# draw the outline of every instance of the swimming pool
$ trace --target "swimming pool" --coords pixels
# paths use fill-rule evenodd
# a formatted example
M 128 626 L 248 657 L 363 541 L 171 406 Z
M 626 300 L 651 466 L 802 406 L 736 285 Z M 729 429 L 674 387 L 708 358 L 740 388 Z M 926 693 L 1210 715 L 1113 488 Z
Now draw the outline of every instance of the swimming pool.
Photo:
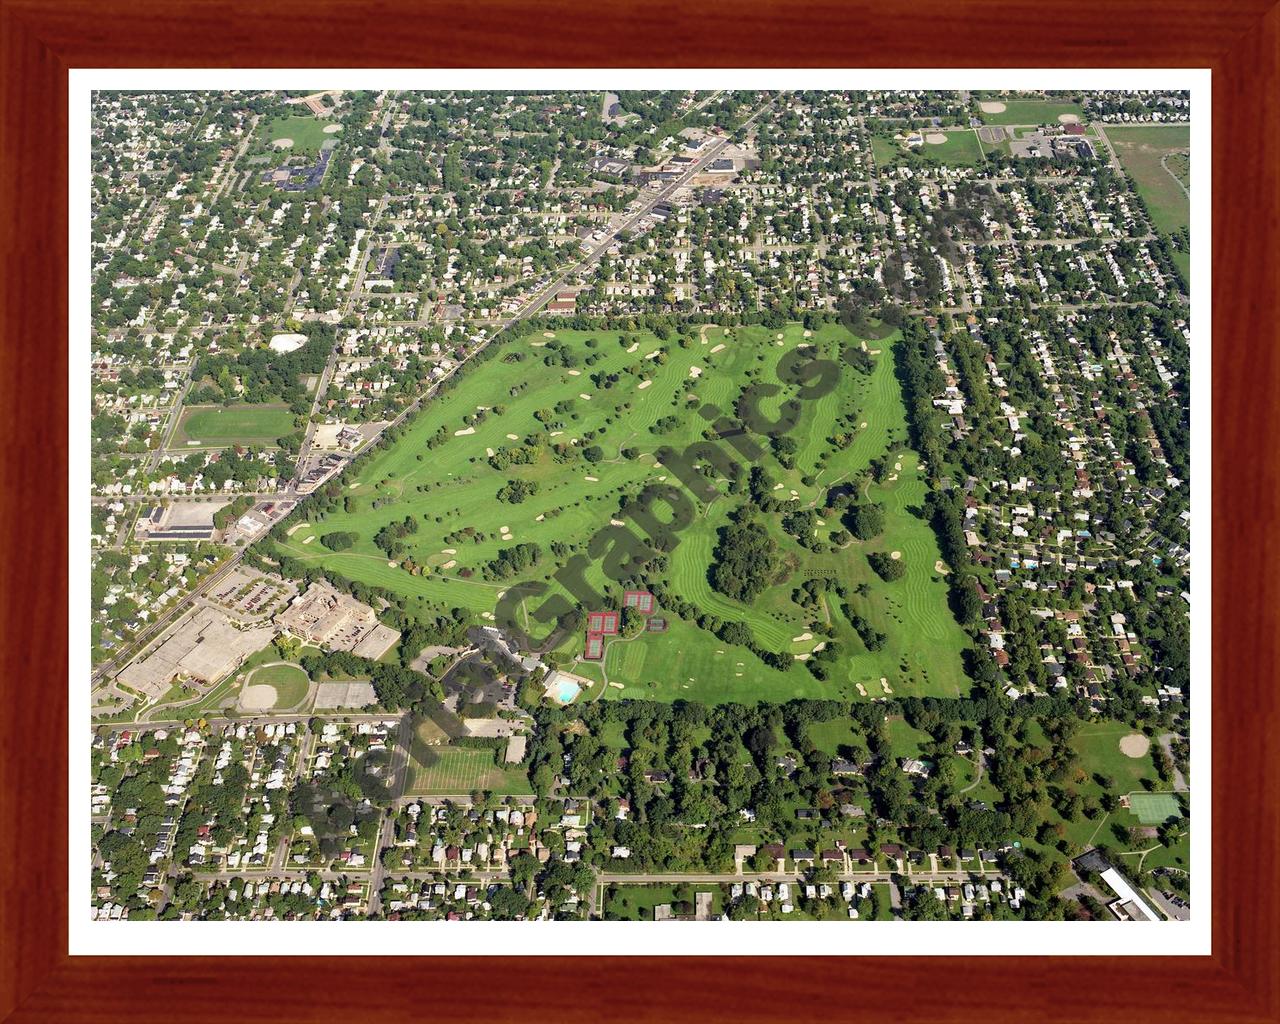
M 555 681 L 550 689 L 550 694 L 558 703 L 569 704 L 581 693 L 581 687 L 571 679 L 562 676 Z

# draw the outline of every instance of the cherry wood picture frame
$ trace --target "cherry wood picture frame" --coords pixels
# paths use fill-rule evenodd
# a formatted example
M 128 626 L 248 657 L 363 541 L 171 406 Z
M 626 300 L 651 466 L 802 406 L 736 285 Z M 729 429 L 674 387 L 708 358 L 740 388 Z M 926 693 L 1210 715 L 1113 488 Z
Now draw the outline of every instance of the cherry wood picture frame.
M 0 1021 L 357 1021 L 738 1021 L 1271 1021 L 1280 1020 L 1280 898 L 1277 887 L 1279 761 L 1267 746 L 1277 727 L 1277 506 L 1280 496 L 1277 198 L 1280 191 L 1280 7 L 1267 0 L 1173 0 L 1118 3 L 1107 0 L 892 0 L 875 4 L 806 0 L 740 0 L 728 5 L 567 0 L 449 4 L 400 0 L 275 0 L 271 3 L 140 0 L 0 0 L 0 48 L 4 74 L 0 108 L 0 315 L 0 420 L 5 441 L 0 463 Z M 1213 951 L 1210 957 L 816 957 L 775 959 L 649 956 L 640 958 L 194 957 L 69 957 L 67 951 L 67 578 L 89 567 L 68 564 L 67 498 L 68 262 L 67 72 L 74 67 L 451 67 L 1209 67 L 1213 74 L 1213 622 Z M 282 952 L 288 949 L 288 925 L 275 925 Z M 957 953 L 966 951 L 964 926 L 957 926 Z

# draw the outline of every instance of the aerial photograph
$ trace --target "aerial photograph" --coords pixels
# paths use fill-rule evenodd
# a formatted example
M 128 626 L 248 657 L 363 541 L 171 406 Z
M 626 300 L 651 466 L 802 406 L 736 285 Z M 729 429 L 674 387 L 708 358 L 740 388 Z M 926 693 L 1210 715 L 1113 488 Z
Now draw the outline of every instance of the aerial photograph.
M 593 91 L 234 90 L 97 91 L 91 100 L 90 359 L 91 390 L 89 579 L 90 775 L 70 784 L 91 806 L 87 908 L 92 921 L 1165 922 L 1191 921 L 1191 93 L 1146 90 L 605 90 Z

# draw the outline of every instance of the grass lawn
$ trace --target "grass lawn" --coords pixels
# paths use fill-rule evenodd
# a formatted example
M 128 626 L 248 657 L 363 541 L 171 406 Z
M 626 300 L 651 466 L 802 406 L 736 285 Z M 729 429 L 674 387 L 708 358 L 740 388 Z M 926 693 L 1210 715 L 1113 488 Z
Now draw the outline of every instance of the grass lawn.
M 271 685 L 276 691 L 277 697 L 272 710 L 284 710 L 296 707 L 307 695 L 310 681 L 307 675 L 300 667 L 289 664 L 279 664 L 257 669 L 247 681 L 247 685 Z
M 214 406 L 192 406 L 184 410 L 173 440 L 173 447 L 215 447 L 235 444 L 274 445 L 278 439 L 295 432 L 294 415 L 285 405 L 233 405 L 228 407 Z
M 998 101 L 1004 103 L 1006 108 L 1003 112 L 995 113 L 980 112 L 979 115 L 986 124 L 1009 125 L 1038 125 L 1042 124 L 1057 125 L 1059 114 L 1073 114 L 1085 121 L 1083 109 L 1073 102 L 1067 101 L 1028 99 L 1007 99 Z
M 1119 740 L 1135 731 L 1124 722 L 1106 722 L 1085 725 L 1076 734 L 1071 743 L 1080 756 L 1082 766 L 1089 774 L 1102 774 L 1115 780 L 1116 786 L 1114 792 L 1116 796 L 1142 789 L 1143 780 L 1155 781 L 1157 777 L 1151 752 L 1139 758 L 1131 758 L 1120 751 Z M 1152 742 L 1152 752 L 1157 746 Z
M 913 758 L 919 756 L 923 745 L 931 741 L 931 737 L 926 733 L 911 726 L 903 719 L 895 717 L 885 723 L 886 734 L 895 758 Z
M 323 129 L 334 122 L 321 120 L 309 115 L 295 115 L 274 119 L 266 124 L 259 133 L 262 144 L 269 150 L 275 140 L 283 138 L 293 139 L 293 144 L 286 152 L 292 154 L 312 154 L 318 152 L 322 143 L 327 140 L 335 137 L 336 133 L 326 134 Z
M 946 142 L 934 144 L 927 141 L 921 146 L 914 149 L 907 149 L 895 141 L 891 135 L 877 135 L 872 137 L 872 151 L 877 165 L 884 166 L 903 161 L 910 163 L 920 162 L 944 164 L 950 166 L 974 166 L 984 163 L 984 152 L 973 129 L 966 129 L 942 132 L 925 128 L 922 132 L 926 137 L 937 132 L 946 135 Z
M 831 487 L 846 482 L 886 452 L 896 458 L 892 477 L 869 491 L 887 510 L 883 536 L 816 554 L 780 530 L 779 516 L 764 517 L 789 571 L 748 605 L 714 590 L 707 579 L 719 533 L 740 501 L 722 480 L 710 501 L 689 494 L 693 515 L 668 556 L 665 576 L 655 581 L 707 613 L 746 625 L 759 645 L 795 656 L 808 655 L 822 639 L 840 644 L 842 656 L 825 682 L 817 679 L 800 660 L 782 672 L 662 608 L 670 630 L 608 641 L 603 663 L 579 661 L 570 668 L 598 682 L 581 699 L 633 697 L 748 702 L 805 696 L 844 699 L 880 696 L 883 676 L 897 695 L 959 695 L 969 691 L 959 656 L 966 638 L 950 614 L 934 531 L 918 514 L 926 492 L 917 457 L 909 448 L 901 393 L 892 362 L 897 331 L 859 340 L 834 323 L 809 332 L 794 323 L 777 332 L 760 327 L 698 329 L 684 345 L 645 333 L 558 330 L 566 355 L 546 366 L 548 339 L 536 337 L 508 346 L 431 404 L 395 445 L 369 460 L 344 496 L 346 508 L 300 528 L 278 545 L 282 553 L 405 596 L 410 614 L 460 607 L 492 617 L 500 594 L 517 581 L 547 582 L 550 590 L 524 608 L 528 618 L 553 594 L 569 595 L 553 577 L 573 557 L 603 607 L 618 607 L 621 589 L 603 573 L 599 547 L 589 552 L 588 543 L 618 517 L 620 500 L 648 484 L 679 485 L 679 477 L 656 456 L 664 445 L 681 452 L 702 439 L 704 404 L 732 410 L 744 385 L 775 382 L 778 362 L 803 344 L 835 361 L 845 346 L 866 344 L 874 365 L 865 375 L 844 366 L 838 387 L 801 405 L 792 466 L 784 466 L 767 450 L 753 462 L 767 473 L 779 498 L 821 511 Z M 868 594 L 850 599 L 887 639 L 881 651 L 866 651 L 833 593 L 819 607 L 803 608 L 791 596 L 811 569 L 834 576 L 852 589 L 865 582 Z M 484 580 L 485 566 L 501 552 L 523 542 L 538 545 L 541 561 L 512 578 Z M 381 528 L 410 516 L 419 526 L 405 541 L 409 556 L 392 564 L 372 540 Z M 866 553 L 900 550 L 908 575 L 888 585 L 870 570 Z M 497 500 L 498 491 L 513 479 L 538 484 L 538 492 L 517 505 Z M 318 537 L 338 531 L 355 533 L 358 541 L 346 552 L 327 551 Z M 528 445 L 534 458 L 498 469 L 489 459 Z M 583 654 L 581 634 L 564 638 L 557 652 L 571 660 Z M 795 384 L 789 382 L 760 406 L 771 417 Z M 574 454 L 575 446 L 601 449 L 594 463 Z M 818 526 L 821 540 L 842 526 L 835 521 Z M 742 463 L 728 444 L 721 446 L 729 463 Z M 552 543 L 569 546 L 553 556 Z
M 407 795 L 451 795 L 466 794 L 473 790 L 486 790 L 498 795 L 526 795 L 532 792 L 526 774 L 521 770 L 496 767 L 493 750 L 445 746 L 430 748 L 415 744 L 411 752 L 410 768 L 411 776 L 406 791 Z
M 1167 233 L 1189 225 L 1189 198 L 1183 190 L 1183 184 L 1189 184 L 1189 164 L 1183 155 L 1190 145 L 1190 125 L 1108 126 L 1103 129 L 1111 142 L 1125 170 L 1132 178 L 1147 204 L 1153 224 L 1159 231 Z M 1166 157 L 1170 170 L 1161 164 Z

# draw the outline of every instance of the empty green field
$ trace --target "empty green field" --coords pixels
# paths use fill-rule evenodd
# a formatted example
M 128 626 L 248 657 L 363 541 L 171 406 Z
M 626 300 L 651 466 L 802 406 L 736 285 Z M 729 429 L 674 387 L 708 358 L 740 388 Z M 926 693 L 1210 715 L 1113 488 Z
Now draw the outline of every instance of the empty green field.
M 259 137 L 266 148 L 271 149 L 277 139 L 291 139 L 293 144 L 284 151 L 293 154 L 312 154 L 318 152 L 323 142 L 334 137 L 336 133 L 326 133 L 324 129 L 336 122 L 325 121 L 309 115 L 294 115 L 274 119 L 266 124 L 262 129 Z
M 211 447 L 239 444 L 268 445 L 294 432 L 294 414 L 284 405 L 234 405 L 229 407 L 211 406 L 193 406 L 184 410 L 175 434 L 172 446 Z
M 463 795 L 475 790 L 487 791 L 499 795 L 526 795 L 532 792 L 526 773 L 519 769 L 506 769 L 497 767 L 491 750 L 444 746 L 429 748 L 415 743 L 410 760 L 410 777 L 406 795 Z
M 1143 126 L 1107 126 L 1104 130 L 1125 170 L 1133 179 L 1149 210 L 1152 222 L 1157 230 L 1167 233 L 1189 226 L 1189 162 L 1186 155 L 1190 146 L 1190 125 L 1147 125 Z
M 344 494 L 343 508 L 299 528 L 279 544 L 281 553 L 405 595 L 411 612 L 462 607 L 491 618 L 500 594 L 517 582 L 546 583 L 547 593 L 524 604 L 526 618 L 553 594 L 567 595 L 572 604 L 618 607 L 621 588 L 604 574 L 599 547 L 589 550 L 590 540 L 617 520 L 622 500 L 649 484 L 669 484 L 688 494 L 693 515 L 669 552 L 658 583 L 705 613 L 745 624 L 757 644 L 798 659 L 784 672 L 661 608 L 670 630 L 609 642 L 603 663 L 582 662 L 582 634 L 565 637 L 556 651 L 572 669 L 601 683 L 581 699 L 629 697 L 752 702 L 802 696 L 851 698 L 882 695 L 881 678 L 899 695 L 957 695 L 968 691 L 959 655 L 967 639 L 950 614 L 934 531 L 919 515 L 926 487 L 916 454 L 906 447 L 905 411 L 893 363 L 894 331 L 876 340 L 858 340 L 836 324 L 807 332 L 795 323 L 778 332 L 759 327 L 697 329 L 683 344 L 642 332 L 562 331 L 509 345 L 429 406 L 395 445 L 374 455 Z M 777 364 L 803 346 L 835 362 L 845 347 L 866 347 L 873 365 L 865 374 L 843 365 L 838 387 L 801 403 L 791 464 L 782 463 L 766 448 L 747 465 L 724 443 L 726 460 L 765 470 L 779 499 L 821 512 L 831 487 L 856 478 L 879 456 L 892 455 L 892 472 L 865 493 L 886 508 L 886 529 L 879 538 L 814 552 L 781 530 L 779 512 L 763 517 L 786 570 L 749 605 L 712 589 L 708 576 L 719 533 L 744 498 L 722 479 L 706 500 L 687 491 L 673 468 L 658 464 L 663 445 L 682 453 L 704 437 L 703 407 L 733 410 L 744 387 L 778 381 Z M 834 591 L 815 608 L 796 604 L 792 593 L 815 572 L 848 586 L 851 608 L 887 636 L 883 649 L 864 649 Z M 500 552 L 525 543 L 539 546 L 539 562 L 500 580 L 487 568 Z M 802 662 L 824 640 L 841 644 L 841 658 L 826 681 L 817 680 Z M 373 543 L 380 530 L 409 516 L 417 526 L 394 559 Z M 906 577 L 886 584 L 872 572 L 865 558 L 870 551 L 900 552 Z M 581 600 L 563 589 L 564 566 L 572 559 L 581 564 L 580 578 L 601 597 Z M 538 488 L 521 503 L 503 502 L 499 493 L 514 480 Z M 351 549 L 330 552 L 320 538 L 336 531 L 357 535 Z M 783 397 L 799 388 L 784 380 L 781 393 L 760 403 L 764 415 L 775 416 Z M 503 449 L 535 452 L 525 461 L 500 465 Z M 820 537 L 842 528 L 836 520 L 817 527 Z M 565 347 L 547 366 L 551 341 Z

